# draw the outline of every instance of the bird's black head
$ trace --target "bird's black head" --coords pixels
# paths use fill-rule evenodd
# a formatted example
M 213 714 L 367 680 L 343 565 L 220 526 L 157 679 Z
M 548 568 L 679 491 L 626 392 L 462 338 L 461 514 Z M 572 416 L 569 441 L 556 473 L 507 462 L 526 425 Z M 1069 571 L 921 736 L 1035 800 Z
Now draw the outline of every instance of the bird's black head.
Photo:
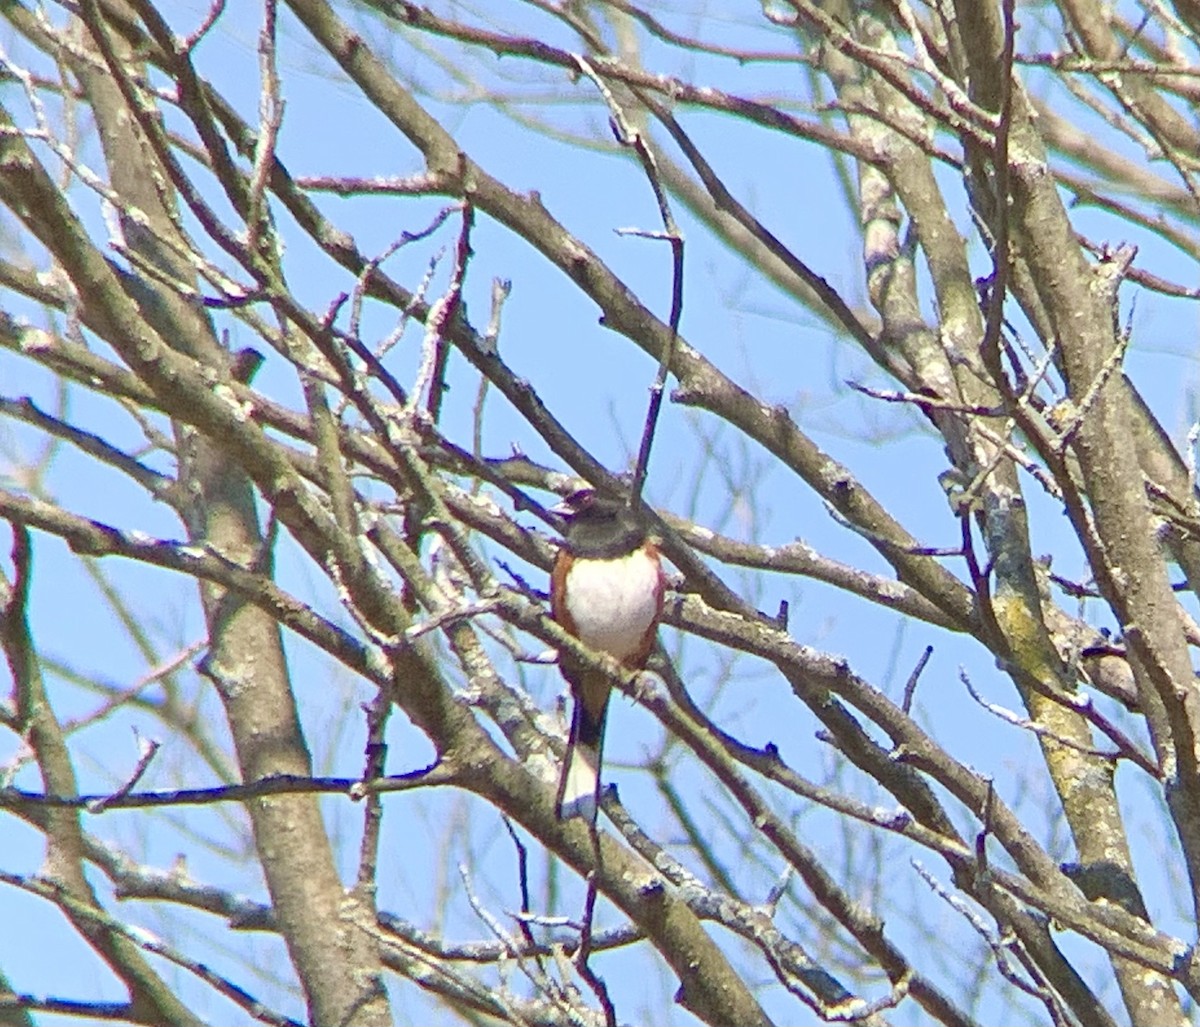
M 604 496 L 589 487 L 568 495 L 551 510 L 564 517 L 566 523 L 565 534 L 567 547 L 574 556 L 590 558 L 614 558 L 628 554 L 642 544 L 646 536 L 626 502 L 618 497 Z

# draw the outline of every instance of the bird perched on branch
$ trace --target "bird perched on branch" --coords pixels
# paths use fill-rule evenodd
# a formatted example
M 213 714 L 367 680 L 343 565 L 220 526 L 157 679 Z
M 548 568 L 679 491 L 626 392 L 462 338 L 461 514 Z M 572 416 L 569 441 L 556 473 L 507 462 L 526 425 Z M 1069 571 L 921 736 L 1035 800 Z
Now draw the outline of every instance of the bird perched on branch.
M 651 651 L 663 605 L 664 579 L 658 550 L 626 504 L 583 488 L 552 509 L 566 518 L 565 541 L 557 556 L 551 579 L 551 603 L 554 620 L 588 647 L 611 655 L 629 669 L 641 669 Z M 555 805 L 560 819 L 580 815 L 595 823 L 599 795 L 599 772 L 606 716 L 611 687 L 604 672 L 584 666 L 564 651 L 559 658 L 560 667 L 573 692 L 574 706 L 569 742 Z

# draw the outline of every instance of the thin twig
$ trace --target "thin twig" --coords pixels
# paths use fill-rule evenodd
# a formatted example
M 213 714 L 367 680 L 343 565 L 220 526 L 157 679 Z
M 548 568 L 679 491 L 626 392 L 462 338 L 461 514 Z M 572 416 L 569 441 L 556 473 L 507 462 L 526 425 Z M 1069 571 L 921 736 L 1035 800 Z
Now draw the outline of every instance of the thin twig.
M 1009 136 L 1012 119 L 1012 73 L 1015 42 L 1014 0 L 1003 0 L 1002 11 L 1004 22 L 1004 48 L 1001 57 L 999 118 L 995 128 L 993 165 L 995 181 L 993 239 L 993 264 L 984 335 L 981 351 L 985 362 L 994 375 L 1000 372 L 1000 338 L 1009 272 L 1009 227 L 1008 223 L 1009 167 Z
M 316 777 L 277 775 L 247 783 L 195 789 L 181 789 L 135 792 L 122 795 L 98 794 L 74 796 L 34 792 L 0 787 L 0 808 L 60 808 L 89 809 L 103 803 L 102 810 L 210 805 L 227 802 L 243 803 L 250 799 L 287 794 L 342 794 L 356 800 L 375 793 L 389 793 L 451 784 L 457 777 L 445 764 L 435 762 L 432 766 L 404 774 L 366 780 L 351 778 Z
M 616 1027 L 617 1022 L 615 1008 L 604 981 L 591 966 L 589 960 L 593 945 L 593 926 L 596 901 L 598 896 L 597 872 L 593 871 L 588 876 L 584 916 L 580 934 L 580 944 L 573 961 L 579 975 L 588 985 L 599 1002 L 605 1014 L 606 1027 Z M 594 839 L 598 830 L 593 823 L 589 827 Z
M 377 877 L 378 854 L 383 812 L 381 794 L 372 791 L 365 796 L 363 836 L 360 845 L 359 863 L 355 891 L 374 908 L 374 895 Z M 380 689 L 369 703 L 364 705 L 367 721 L 367 739 L 365 747 L 363 781 L 381 780 L 385 775 L 387 758 L 386 727 L 394 704 L 388 690 Z
M 528 850 L 518 835 L 509 817 L 502 815 L 502 821 L 517 853 L 519 890 L 521 895 L 521 906 L 520 915 L 516 917 L 529 952 L 536 953 L 537 944 L 529 925 L 533 921 L 528 869 Z
M 247 250 L 252 256 L 258 253 L 261 236 L 269 227 L 268 211 L 264 198 L 268 178 L 275 161 L 275 149 L 284 111 L 276 60 L 276 0 L 264 0 L 264 21 L 258 44 L 261 84 L 259 100 L 259 127 L 249 188 L 249 202 L 247 208 Z
M 901 708 L 905 714 L 910 714 L 912 704 L 919 679 L 933 652 L 933 646 L 928 644 L 910 675 L 904 688 Z
M 197 28 L 182 40 L 177 50 L 177 54 L 182 58 L 187 58 L 191 52 L 211 29 L 224 10 L 225 6 L 225 0 L 215 0 Z
M 492 355 L 498 355 L 502 308 L 511 291 L 512 284 L 510 279 L 495 278 L 492 283 L 491 296 L 491 307 L 488 325 L 481 341 L 484 351 Z M 477 463 L 483 461 L 483 420 L 486 400 L 491 380 L 486 375 L 481 374 L 474 406 L 472 412 L 472 455 Z M 476 494 L 482 486 L 483 479 L 477 476 L 473 484 L 472 493 Z
M 1124 752 L 1108 752 L 1097 749 L 1055 732 L 1045 726 L 985 699 L 975 688 L 964 668 L 960 670 L 959 678 L 966 687 L 972 699 L 988 712 L 1010 724 L 1089 756 L 1114 762 L 1125 755 L 1157 779 L 1158 773 L 1145 756 Z
M 962 915 L 990 949 L 996 962 L 997 969 L 1004 978 L 1020 990 L 1042 1001 L 1048 1007 L 1055 1025 L 1063 1025 L 1070 1022 L 1061 999 L 1056 995 L 1044 978 L 1031 982 L 1022 978 L 1010 962 L 1009 949 L 1013 949 L 1020 957 L 1023 952 L 1020 941 L 1011 933 L 995 937 L 983 918 L 968 906 L 965 901 L 949 892 L 919 861 L 914 860 L 912 864 L 917 873 L 936 894 Z M 1038 973 L 1035 961 L 1022 958 L 1022 963 L 1031 974 Z
M 445 376 L 449 353 L 448 330 L 458 316 L 467 267 L 471 254 L 470 237 L 474 222 L 474 205 L 468 200 L 463 201 L 460 232 L 457 238 L 452 276 L 446 295 L 436 302 L 427 321 L 428 333 L 433 339 L 432 363 L 430 370 L 427 412 L 432 423 L 438 423 L 446 387 Z M 413 390 L 414 398 L 419 396 L 422 384 L 419 378 Z
M 664 391 L 678 337 L 683 307 L 684 240 L 673 216 L 666 191 L 661 180 L 656 159 L 641 129 L 634 126 L 615 96 L 590 62 L 581 55 L 575 55 L 579 67 L 596 85 L 610 109 L 614 134 L 619 144 L 633 149 L 638 156 L 655 196 L 664 229 L 661 233 L 639 232 L 642 236 L 666 240 L 671 244 L 673 265 L 671 308 L 668 323 L 670 336 L 662 350 L 656 378 L 650 390 L 650 399 L 634 470 L 629 500 L 630 506 L 637 510 L 642 504 L 650 452 L 661 407 Z
M 142 739 L 134 729 L 134 733 L 141 751 L 134 769 L 125 782 L 110 795 L 89 803 L 84 807 L 89 813 L 98 814 L 110 807 L 113 803 L 130 794 L 145 773 L 161 746 L 161 742 L 154 739 Z

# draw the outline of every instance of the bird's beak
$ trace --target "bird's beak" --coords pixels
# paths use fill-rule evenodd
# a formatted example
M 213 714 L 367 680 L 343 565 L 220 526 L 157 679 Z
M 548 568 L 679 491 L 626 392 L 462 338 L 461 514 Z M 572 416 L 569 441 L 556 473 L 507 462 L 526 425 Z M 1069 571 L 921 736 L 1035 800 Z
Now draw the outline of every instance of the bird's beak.
M 590 505 L 595 496 L 595 491 L 588 486 L 577 490 L 562 499 L 555 505 L 549 508 L 549 512 L 569 519 L 576 515 L 584 508 Z

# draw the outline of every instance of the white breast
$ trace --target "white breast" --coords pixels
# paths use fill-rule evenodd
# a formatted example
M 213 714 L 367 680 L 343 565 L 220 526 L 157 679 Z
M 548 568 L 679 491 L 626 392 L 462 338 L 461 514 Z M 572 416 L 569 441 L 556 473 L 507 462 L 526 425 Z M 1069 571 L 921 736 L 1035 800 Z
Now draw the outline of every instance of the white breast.
M 657 613 L 658 563 L 639 549 L 628 556 L 613 560 L 576 559 L 571 567 L 567 589 L 567 608 L 580 640 L 591 648 L 609 653 L 620 661 L 627 658 L 639 648 Z

